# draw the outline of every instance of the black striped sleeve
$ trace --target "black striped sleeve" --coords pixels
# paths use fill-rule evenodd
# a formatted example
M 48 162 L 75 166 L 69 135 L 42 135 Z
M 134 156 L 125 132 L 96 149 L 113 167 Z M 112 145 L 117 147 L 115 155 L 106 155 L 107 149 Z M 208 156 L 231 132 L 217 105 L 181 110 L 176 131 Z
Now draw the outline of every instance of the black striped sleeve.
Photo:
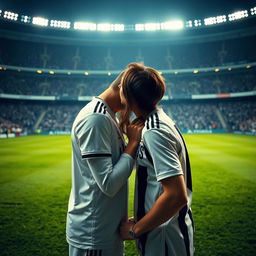
M 113 155 L 109 153 L 98 153 L 96 154 L 86 154 L 82 155 L 82 158 L 85 159 L 91 158 L 102 157 L 110 157 Z

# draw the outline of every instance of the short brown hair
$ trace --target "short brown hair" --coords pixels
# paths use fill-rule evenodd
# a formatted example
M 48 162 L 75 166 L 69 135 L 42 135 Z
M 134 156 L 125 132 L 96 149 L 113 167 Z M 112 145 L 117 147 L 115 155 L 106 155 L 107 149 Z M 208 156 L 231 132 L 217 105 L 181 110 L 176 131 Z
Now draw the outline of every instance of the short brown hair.
M 121 116 L 120 125 L 121 129 L 125 131 L 126 127 L 129 123 L 129 119 L 131 111 L 130 107 L 133 101 L 135 101 L 137 105 L 142 111 L 146 112 L 150 112 L 156 108 L 157 104 L 162 98 L 165 92 L 165 81 L 158 71 L 153 68 L 145 66 L 141 64 L 137 63 L 130 63 L 127 67 L 123 74 L 121 84 L 123 91 L 124 96 L 127 102 L 124 111 L 121 112 Z

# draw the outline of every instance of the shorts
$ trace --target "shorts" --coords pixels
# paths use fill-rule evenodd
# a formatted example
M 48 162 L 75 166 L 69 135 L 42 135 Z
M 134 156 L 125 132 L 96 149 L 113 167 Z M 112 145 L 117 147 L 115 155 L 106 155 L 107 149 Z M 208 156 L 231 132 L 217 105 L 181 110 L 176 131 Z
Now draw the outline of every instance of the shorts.
M 69 256 L 123 256 L 123 246 L 121 247 L 112 248 L 102 249 L 83 249 L 77 248 L 69 244 Z

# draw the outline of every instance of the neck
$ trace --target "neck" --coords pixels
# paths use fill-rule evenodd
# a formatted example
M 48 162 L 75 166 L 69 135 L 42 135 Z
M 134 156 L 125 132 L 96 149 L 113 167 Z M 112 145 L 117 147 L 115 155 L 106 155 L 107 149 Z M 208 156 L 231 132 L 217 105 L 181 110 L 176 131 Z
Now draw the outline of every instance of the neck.
M 148 116 L 153 110 L 147 112 L 145 111 L 140 110 L 140 109 L 135 106 L 134 106 L 132 110 L 136 116 L 136 117 L 141 118 L 145 120 L 146 120 Z
M 100 98 L 106 102 L 112 111 L 114 113 L 115 113 L 121 110 L 121 103 L 120 99 L 119 92 L 114 90 L 110 87 L 109 86 L 104 92 L 99 95 L 99 99 Z

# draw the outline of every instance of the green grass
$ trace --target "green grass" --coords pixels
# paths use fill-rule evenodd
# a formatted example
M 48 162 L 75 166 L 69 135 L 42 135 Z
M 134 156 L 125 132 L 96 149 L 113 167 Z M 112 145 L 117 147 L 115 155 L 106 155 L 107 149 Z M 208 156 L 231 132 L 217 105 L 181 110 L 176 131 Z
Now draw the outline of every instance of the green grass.
M 31 136 L 0 141 L 0 255 L 16 255 L 23 256 L 38 255 L 42 256 L 51 255 L 66 256 L 68 251 L 65 235 L 65 228 L 67 205 L 70 189 L 71 165 L 70 161 L 71 155 L 71 145 L 69 136 Z M 197 256 L 208 256 L 241 255 L 245 256 L 256 255 L 256 228 L 255 224 L 256 214 L 256 137 L 225 134 L 221 135 L 186 135 L 185 137 L 190 154 L 193 174 L 193 204 L 192 208 L 195 221 L 195 244 Z M 126 242 L 126 255 L 131 256 L 138 256 L 133 242 Z M 129 216 L 133 215 L 132 208 L 134 174 L 130 180 L 130 203 Z

